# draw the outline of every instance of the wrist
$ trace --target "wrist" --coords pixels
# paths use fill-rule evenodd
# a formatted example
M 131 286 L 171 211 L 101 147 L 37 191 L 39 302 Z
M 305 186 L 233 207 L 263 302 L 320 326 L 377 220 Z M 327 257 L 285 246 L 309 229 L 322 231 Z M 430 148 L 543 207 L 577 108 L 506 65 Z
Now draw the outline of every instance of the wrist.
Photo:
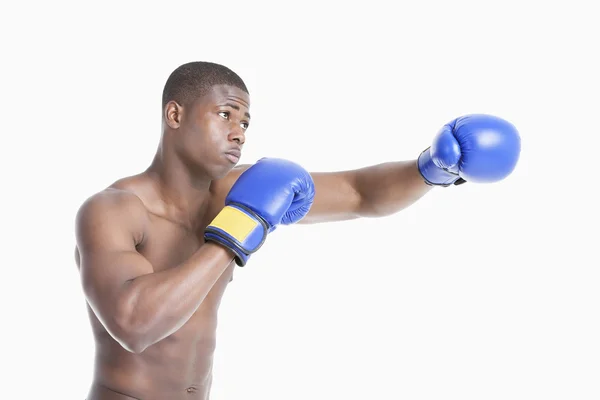
M 266 238 L 268 231 L 268 225 L 260 216 L 248 208 L 238 204 L 228 204 L 221 211 L 205 229 L 204 237 L 206 241 L 211 241 L 227 248 L 236 255 L 234 259 L 239 266 L 244 266 L 252 253 L 256 252 L 263 244 Z
M 235 252 L 228 247 L 222 244 L 212 240 L 207 240 L 202 248 L 210 248 L 211 254 L 229 260 L 229 262 L 233 261 L 237 255 Z
M 457 181 L 462 180 L 459 175 L 437 166 L 433 161 L 429 147 L 420 154 L 417 161 L 418 169 L 426 184 L 433 186 L 441 186 L 445 187 L 457 183 Z

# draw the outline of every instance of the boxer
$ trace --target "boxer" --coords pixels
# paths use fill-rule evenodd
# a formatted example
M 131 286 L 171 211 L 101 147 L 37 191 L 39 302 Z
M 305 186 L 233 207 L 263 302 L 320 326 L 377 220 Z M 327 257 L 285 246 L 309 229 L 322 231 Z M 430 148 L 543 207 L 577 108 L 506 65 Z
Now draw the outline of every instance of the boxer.
M 520 154 L 520 134 L 510 122 L 492 115 L 467 115 L 448 122 L 435 136 L 431 145 L 413 160 L 387 162 L 347 171 L 310 173 L 295 161 L 266 157 L 251 165 L 237 166 L 250 124 L 250 96 L 242 79 L 227 67 L 209 62 L 192 62 L 180 66 L 171 73 L 164 87 L 162 102 L 162 136 L 154 159 L 146 170 L 136 175 L 122 178 L 87 198 L 78 210 L 76 220 L 76 260 L 95 342 L 94 376 L 87 396 L 87 400 L 127 400 L 136 399 L 205 400 L 209 398 L 212 379 L 212 367 L 219 304 L 236 266 L 250 267 L 253 256 L 279 225 L 319 223 L 393 214 L 411 205 L 435 187 L 501 181 L 513 171 Z

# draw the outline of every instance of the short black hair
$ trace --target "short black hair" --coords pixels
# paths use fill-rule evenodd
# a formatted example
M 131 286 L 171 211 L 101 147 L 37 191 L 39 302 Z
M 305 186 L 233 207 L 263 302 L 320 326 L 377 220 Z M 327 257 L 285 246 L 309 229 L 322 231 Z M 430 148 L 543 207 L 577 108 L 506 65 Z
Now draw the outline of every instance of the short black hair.
M 222 65 L 210 62 L 195 61 L 184 64 L 175 69 L 170 75 L 165 84 L 162 96 L 162 108 L 164 108 L 169 101 L 173 100 L 182 105 L 188 105 L 208 92 L 213 86 L 222 84 L 236 87 L 248 93 L 248 89 L 243 81 L 237 74 L 227 67 Z

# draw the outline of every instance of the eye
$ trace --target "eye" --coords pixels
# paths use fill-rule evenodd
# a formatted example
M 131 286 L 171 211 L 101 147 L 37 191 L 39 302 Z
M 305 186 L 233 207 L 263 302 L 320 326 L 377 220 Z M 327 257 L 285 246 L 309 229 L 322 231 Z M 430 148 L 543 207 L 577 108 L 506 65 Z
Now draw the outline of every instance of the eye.
M 247 122 L 242 122 L 241 125 L 244 130 L 247 130 L 249 126 L 249 123 Z
M 222 111 L 218 113 L 221 117 L 227 120 L 229 119 L 229 112 Z

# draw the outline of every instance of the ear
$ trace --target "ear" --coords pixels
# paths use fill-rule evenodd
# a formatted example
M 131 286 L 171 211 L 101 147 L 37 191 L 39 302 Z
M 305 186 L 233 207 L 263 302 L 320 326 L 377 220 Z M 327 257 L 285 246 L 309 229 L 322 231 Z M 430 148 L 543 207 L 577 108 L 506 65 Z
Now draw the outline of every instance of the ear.
M 183 112 L 183 107 L 174 101 L 169 101 L 165 107 L 164 113 L 164 118 L 167 124 L 170 128 L 175 129 L 179 128 L 182 114 Z

